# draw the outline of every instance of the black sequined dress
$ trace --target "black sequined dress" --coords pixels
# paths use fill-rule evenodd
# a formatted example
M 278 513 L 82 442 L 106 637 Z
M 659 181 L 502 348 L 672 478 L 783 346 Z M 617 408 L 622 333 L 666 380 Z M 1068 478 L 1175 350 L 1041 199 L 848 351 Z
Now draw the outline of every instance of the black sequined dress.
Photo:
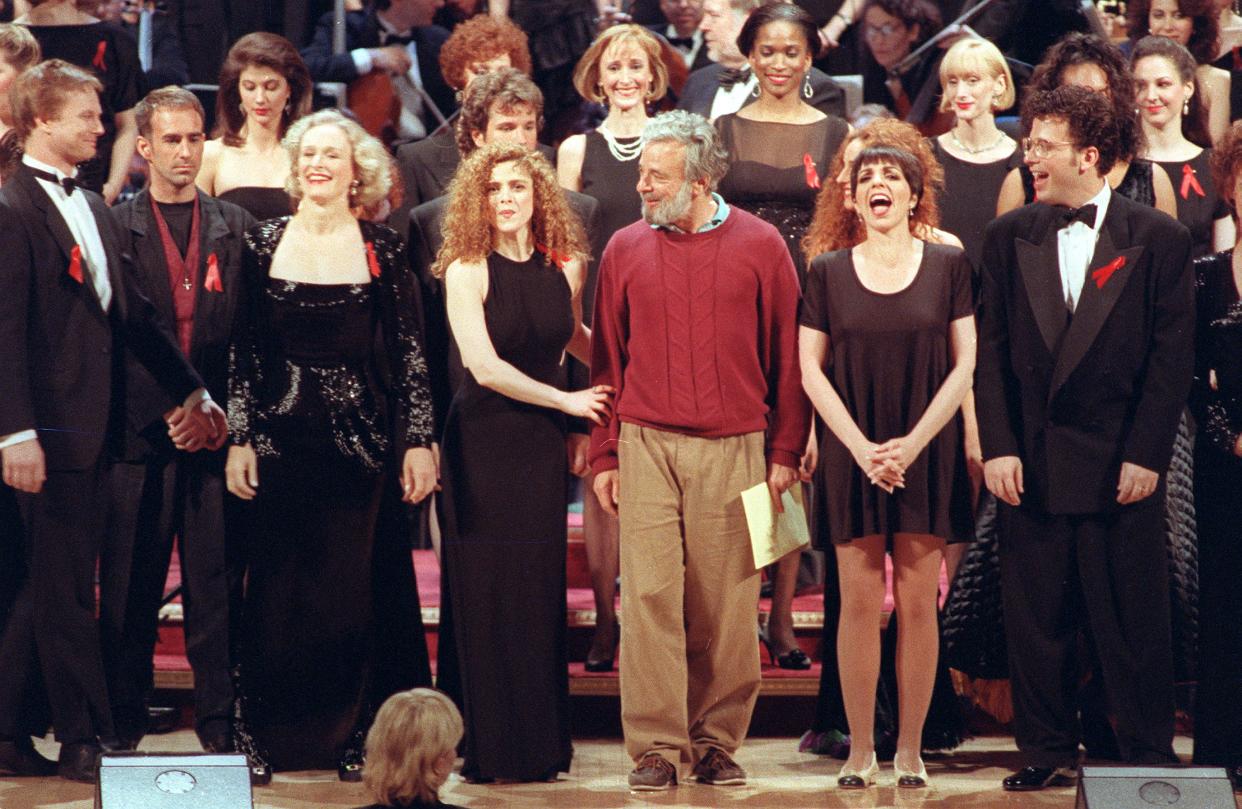
M 289 219 L 265 221 L 246 233 L 242 314 L 230 352 L 229 421 L 232 443 L 252 445 L 258 457 L 258 495 L 247 507 L 247 583 L 239 644 L 241 709 L 247 743 L 276 770 L 335 768 L 344 749 L 364 730 L 376 705 L 369 704 L 369 660 L 372 655 L 372 558 L 376 517 L 386 471 L 406 448 L 431 444 L 431 403 L 426 366 L 417 334 L 411 276 L 402 270 L 400 238 L 386 226 L 359 223 L 380 274 L 368 284 L 314 284 L 269 278 L 271 260 Z

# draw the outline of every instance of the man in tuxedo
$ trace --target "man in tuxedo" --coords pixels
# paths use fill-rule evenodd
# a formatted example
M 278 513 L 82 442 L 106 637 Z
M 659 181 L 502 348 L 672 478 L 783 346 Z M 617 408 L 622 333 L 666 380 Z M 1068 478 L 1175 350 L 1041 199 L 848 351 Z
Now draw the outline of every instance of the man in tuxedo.
M 709 66 L 712 62 L 705 44 L 703 31 L 699 28 L 703 17 L 703 0 L 660 0 L 659 9 L 664 18 L 664 23 L 647 25 L 648 30 L 663 37 L 680 53 L 687 69 L 692 72 Z
M 975 390 L 988 489 L 1000 500 L 1002 590 L 1015 713 L 1015 737 L 1028 766 L 1004 780 L 1005 790 L 1037 790 L 1069 776 L 1077 762 L 1081 731 L 1077 705 L 1079 633 L 1085 633 L 1095 650 L 1122 760 L 1135 764 L 1176 763 L 1172 749 L 1174 697 L 1166 550 L 1163 535 L 1164 475 L 1191 381 L 1194 326 L 1190 236 L 1185 228 L 1165 215 L 1113 193 L 1103 178 L 1117 159 L 1118 146 L 1109 105 L 1101 95 L 1078 87 L 1062 87 L 1028 98 L 1023 111 L 1031 135 L 1023 144 L 1039 201 L 997 219 L 986 230 L 979 349 Z
M 401 106 L 396 128 L 398 137 L 409 140 L 423 138 L 433 131 L 455 109 L 454 94 L 441 76 L 438 63 L 439 50 L 450 34 L 447 30 L 430 23 L 442 0 L 378 0 L 363 11 L 347 12 L 345 20 L 346 54 L 333 54 L 334 14 L 325 14 L 319 20 L 311 43 L 300 51 L 315 82 L 351 82 L 372 72 L 382 71 L 390 75 Z
M 127 433 L 123 461 L 114 465 L 107 548 L 100 579 L 104 656 L 115 729 L 122 746 L 133 750 L 145 733 L 158 619 L 174 536 L 178 536 L 187 655 L 194 673 L 196 728 L 204 750 L 219 752 L 231 750 L 230 616 L 240 589 L 240 575 L 229 565 L 225 542 L 224 451 L 191 454 L 175 450 L 159 419 L 144 423 L 138 416 L 169 409 L 175 404 L 133 356 L 127 360 Z M 136 107 L 139 153 L 149 165 L 149 187 L 113 210 L 121 226 L 123 251 L 133 256 L 136 281 L 167 323 L 174 324 L 179 345 L 217 400 L 227 398 L 228 346 L 238 298 L 243 236 L 255 220 L 242 208 L 206 195 L 195 187 L 204 140 L 204 110 L 194 94 L 175 86 L 150 92 Z
M 75 166 L 93 155 L 102 132 L 99 80 L 62 60 L 48 60 L 23 73 L 9 92 L 17 128 L 26 145 L 22 165 L 0 192 L 0 345 L 0 453 L 5 483 L 17 490 L 27 542 L 29 571 L 0 642 L 0 769 L 16 775 L 48 775 L 51 764 L 37 755 L 19 720 L 39 666 L 46 684 L 60 750 L 58 773 L 71 780 L 94 781 L 98 753 L 115 739 L 95 615 L 95 572 L 104 533 L 110 462 L 123 440 L 125 351 L 132 351 L 177 406 L 134 415 L 149 422 L 164 416 L 176 445 L 192 450 L 223 445 L 226 431 L 223 415 L 124 266 L 120 232 L 100 197 L 76 186 Z
M 747 59 L 737 47 L 737 37 L 750 14 L 763 3 L 759 0 L 705 0 L 700 24 L 709 58 L 715 63 L 693 72 L 684 85 L 678 103 L 678 108 L 699 114 L 713 121 L 720 116 L 735 112 L 756 99 L 757 80 L 750 69 Z M 812 96 L 807 103 L 827 114 L 845 117 L 845 92 L 830 77 L 813 67 L 809 74 Z
M 459 25 L 440 49 L 439 62 L 442 77 L 461 99 L 474 79 L 503 67 L 514 67 L 529 76 L 531 69 L 527 35 L 510 20 L 499 20 L 481 13 Z M 443 195 L 460 161 L 455 122 L 451 121 L 426 138 L 401 144 L 395 152 L 403 183 L 403 200 L 394 210 L 387 223 L 406 238 L 410 212 L 417 205 Z

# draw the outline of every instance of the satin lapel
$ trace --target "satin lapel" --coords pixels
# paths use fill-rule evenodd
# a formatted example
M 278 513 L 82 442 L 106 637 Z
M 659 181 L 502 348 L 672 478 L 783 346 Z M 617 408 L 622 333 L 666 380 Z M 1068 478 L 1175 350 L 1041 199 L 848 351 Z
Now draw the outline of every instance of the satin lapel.
M 1067 314 L 1060 277 L 1057 238 L 1057 231 L 1052 228 L 1045 228 L 1043 240 L 1036 244 L 1020 238 L 1016 239 L 1016 249 L 1017 259 L 1024 286 L 1041 335 L 1050 354 L 1054 352 L 1065 328 Z
M 222 256 L 221 242 L 229 236 L 228 226 L 214 198 L 199 192 L 200 214 L 200 242 L 199 265 L 196 271 L 194 319 L 191 336 L 191 354 L 197 354 L 196 349 L 202 340 L 207 339 L 218 308 L 224 306 L 230 291 L 226 285 L 223 293 L 205 290 L 208 257 L 214 253 L 219 260 Z M 219 270 L 222 285 L 233 283 L 233 279 L 225 277 L 224 267 L 220 265 Z
M 1056 360 L 1049 389 L 1049 400 L 1065 382 L 1087 353 L 1111 313 L 1142 255 L 1144 248 L 1140 245 L 1123 249 L 1117 247 L 1110 221 L 1116 222 L 1114 214 L 1120 214 L 1115 196 L 1096 244 L 1095 253 L 1087 268 L 1080 299 Z M 1121 256 L 1123 262 L 1105 279 L 1093 279 L 1093 272 L 1117 260 Z
M 50 233 L 68 261 L 76 242 L 63 217 L 51 199 L 34 177 L 24 170 L 20 170 L 13 178 L 14 182 L 23 183 L 27 189 L 27 196 L 33 206 L 43 213 L 43 219 Z

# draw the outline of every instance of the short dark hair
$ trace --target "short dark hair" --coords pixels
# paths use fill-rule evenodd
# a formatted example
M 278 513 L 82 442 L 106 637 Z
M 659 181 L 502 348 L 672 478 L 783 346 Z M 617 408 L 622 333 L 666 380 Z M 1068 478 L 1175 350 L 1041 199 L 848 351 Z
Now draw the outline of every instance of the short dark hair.
M 1098 169 L 1102 175 L 1111 170 L 1121 156 L 1118 132 L 1111 106 L 1100 94 L 1079 86 L 1063 86 L 1029 94 L 1022 107 L 1023 129 L 1028 132 L 1036 118 L 1065 121 L 1074 149 L 1096 148 L 1099 154 Z
M 1199 64 L 1209 64 L 1215 59 L 1220 33 L 1218 16 L 1210 0 L 1178 0 L 1178 10 L 1183 16 L 1192 18 L 1192 28 L 1186 47 Z M 1131 0 L 1126 6 L 1127 30 L 1131 43 L 1135 42 L 1150 33 L 1149 20 L 1151 0 Z
M 851 171 L 851 196 L 856 191 L 860 172 L 863 166 L 881 163 L 893 163 L 900 169 L 916 200 L 915 209 L 922 202 L 924 187 L 924 176 L 922 164 L 916 155 L 904 149 L 889 145 L 875 145 L 864 148 L 854 162 Z
M 858 18 L 861 22 L 869 8 L 876 6 L 886 13 L 901 20 L 908 27 L 914 25 L 919 25 L 919 36 L 915 44 L 917 46 L 939 31 L 943 25 L 943 19 L 937 6 L 926 0 L 867 0 Z
M 781 0 L 771 0 L 749 14 L 738 35 L 736 42 L 741 53 L 749 57 L 754 45 L 755 41 L 761 29 L 769 23 L 780 22 L 788 22 L 801 29 L 805 38 L 808 51 L 813 56 L 818 52 L 820 44 L 818 29 L 812 17 L 804 9 L 792 3 Z
M 205 122 L 205 111 L 199 99 L 191 92 L 181 87 L 171 85 L 153 90 L 144 97 L 134 108 L 136 125 L 139 134 L 149 140 L 151 136 L 151 121 L 156 112 L 162 109 L 191 109 L 199 115 L 201 122 Z
M 542 129 L 543 96 L 537 85 L 522 71 L 512 67 L 489 72 L 475 79 L 466 89 L 457 124 L 456 140 L 461 157 L 469 156 L 477 147 L 472 138 L 475 132 L 486 132 L 492 108 L 498 104 L 501 110 L 524 106 L 530 107 L 535 115 L 537 129 Z
M 1027 93 L 1052 90 L 1059 86 L 1066 70 L 1077 65 L 1092 64 L 1097 66 L 1105 76 L 1120 148 L 1116 159 L 1129 160 L 1142 151 L 1145 141 L 1135 105 L 1136 93 L 1130 66 L 1119 48 L 1104 38 L 1091 34 L 1072 32 L 1048 49 L 1043 60 L 1034 70 L 1027 87 Z

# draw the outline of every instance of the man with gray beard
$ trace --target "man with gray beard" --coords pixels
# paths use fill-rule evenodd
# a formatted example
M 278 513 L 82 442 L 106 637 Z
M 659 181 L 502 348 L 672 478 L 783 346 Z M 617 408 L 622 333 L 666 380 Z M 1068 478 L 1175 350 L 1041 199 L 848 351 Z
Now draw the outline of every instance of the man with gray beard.
M 604 252 L 598 273 L 590 381 L 616 388 L 616 415 L 607 426 L 593 428 L 591 455 L 595 492 L 605 510 L 619 516 L 623 621 L 620 654 L 622 721 L 627 750 L 637 765 L 628 778 L 632 790 L 663 790 L 676 785 L 683 762 L 700 782 L 719 785 L 743 784 L 746 774 L 731 758 L 745 737 L 761 681 L 754 617 L 759 588 L 740 492 L 765 481 L 778 508 L 781 493 L 794 484 L 809 428 L 809 406 L 801 387 L 796 340 L 799 288 L 791 258 L 777 229 L 744 211 L 729 207 L 714 190 L 728 163 L 711 125 L 701 116 L 678 110 L 658 116 L 646 126 L 638 187 L 645 218 L 615 233 Z

